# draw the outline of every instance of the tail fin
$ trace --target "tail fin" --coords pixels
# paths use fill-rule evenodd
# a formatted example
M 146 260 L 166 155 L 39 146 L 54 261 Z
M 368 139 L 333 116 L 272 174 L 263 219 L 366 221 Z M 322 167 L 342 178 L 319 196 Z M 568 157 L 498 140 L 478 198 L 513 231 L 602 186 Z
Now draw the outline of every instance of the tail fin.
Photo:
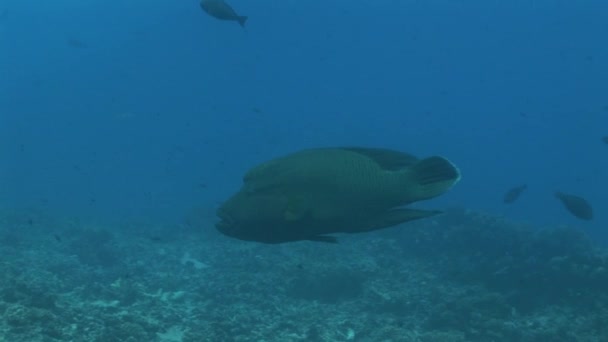
M 247 16 L 240 16 L 236 18 L 238 19 L 237 20 L 241 27 L 245 27 L 245 24 L 248 18 Z
M 458 168 L 448 160 L 442 157 L 434 156 L 419 161 L 406 170 L 408 184 L 407 189 L 409 196 L 413 201 L 428 199 L 438 196 L 444 193 L 460 180 L 461 176 Z

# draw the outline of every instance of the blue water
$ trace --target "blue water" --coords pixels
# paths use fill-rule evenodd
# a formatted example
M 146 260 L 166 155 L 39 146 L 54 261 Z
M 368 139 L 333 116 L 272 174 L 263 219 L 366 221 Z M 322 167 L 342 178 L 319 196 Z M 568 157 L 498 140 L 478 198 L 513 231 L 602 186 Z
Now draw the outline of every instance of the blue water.
M 573 224 L 593 236 L 606 238 L 606 192 L 608 188 L 608 147 L 600 139 L 608 133 L 608 2 L 598 0 L 426 1 L 230 1 L 236 11 L 249 17 L 245 30 L 233 22 L 221 22 L 203 13 L 196 1 L 30 1 L 2 0 L 0 7 L 0 183 L 0 207 L 36 207 L 77 216 L 113 221 L 138 217 L 171 222 L 180 220 L 193 207 L 214 208 L 240 186 L 242 174 L 254 164 L 301 148 L 338 145 L 379 146 L 407 151 L 423 157 L 436 154 L 446 156 L 461 168 L 463 179 L 451 192 L 421 207 L 463 207 L 542 225 Z M 583 196 L 593 204 L 597 218 L 591 222 L 578 221 L 566 212 L 552 194 L 558 190 Z M 510 187 L 527 182 L 529 189 L 518 202 L 506 207 L 501 198 Z

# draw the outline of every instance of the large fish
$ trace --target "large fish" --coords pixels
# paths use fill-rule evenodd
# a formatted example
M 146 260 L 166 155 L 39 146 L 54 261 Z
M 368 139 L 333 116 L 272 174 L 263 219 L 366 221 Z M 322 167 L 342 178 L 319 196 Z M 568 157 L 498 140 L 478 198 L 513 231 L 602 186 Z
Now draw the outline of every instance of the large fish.
M 304 240 L 336 242 L 336 238 L 328 234 L 367 232 L 392 226 L 405 222 L 436 215 L 440 211 L 403 208 L 407 204 L 441 195 L 454 185 L 460 178 L 459 170 L 445 158 L 436 156 L 421 160 L 411 155 L 393 150 L 351 147 L 337 147 L 305 150 L 266 162 L 250 170 L 245 176 L 242 188 L 222 205 L 216 212 L 220 219 L 216 226 L 219 231 L 228 236 L 243 240 L 274 243 Z
M 247 16 L 242 16 L 238 15 L 234 9 L 227 3 L 223 0 L 201 0 L 200 5 L 203 10 L 208 14 L 218 19 L 222 20 L 233 21 L 237 21 L 243 28 L 248 18 Z

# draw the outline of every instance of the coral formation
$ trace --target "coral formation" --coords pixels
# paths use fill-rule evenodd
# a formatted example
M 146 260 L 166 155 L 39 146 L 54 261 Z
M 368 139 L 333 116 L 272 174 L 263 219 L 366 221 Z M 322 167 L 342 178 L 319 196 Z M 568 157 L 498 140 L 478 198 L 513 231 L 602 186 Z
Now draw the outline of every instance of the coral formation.
M 480 213 L 454 210 L 444 216 L 395 229 L 358 236 L 344 236 L 338 245 L 313 244 L 306 242 L 275 246 L 235 241 L 205 232 L 199 235 L 187 227 L 187 233 L 175 233 L 175 227 L 150 226 L 155 236 L 172 238 L 151 240 L 145 229 L 106 226 L 48 217 L 35 212 L 35 223 L 30 223 L 27 212 L 0 216 L 0 341 L 130 341 L 419 341 L 423 342 L 504 341 L 608 341 L 608 270 L 608 259 L 604 251 L 591 243 L 583 233 L 573 228 L 538 229 Z M 204 229 L 212 230 L 211 220 Z

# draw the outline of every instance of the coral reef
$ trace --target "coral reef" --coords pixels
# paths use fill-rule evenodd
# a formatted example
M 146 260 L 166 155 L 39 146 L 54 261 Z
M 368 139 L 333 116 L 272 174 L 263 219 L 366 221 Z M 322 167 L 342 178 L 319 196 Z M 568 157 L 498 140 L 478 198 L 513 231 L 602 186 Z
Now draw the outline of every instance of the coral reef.
M 380 232 L 343 237 L 338 245 L 303 242 L 281 245 L 267 245 L 237 241 L 214 234 L 211 221 L 205 222 L 200 235 L 189 225 L 185 227 L 135 223 L 117 227 L 47 216 L 35 211 L 0 213 L 0 340 L 19 342 L 46 341 L 157 341 L 161 342 L 214 341 L 416 341 L 424 342 L 505 341 L 608 341 L 608 260 L 605 251 L 593 245 L 583 233 L 573 228 L 540 229 L 465 210 L 453 210 L 444 216 Z

